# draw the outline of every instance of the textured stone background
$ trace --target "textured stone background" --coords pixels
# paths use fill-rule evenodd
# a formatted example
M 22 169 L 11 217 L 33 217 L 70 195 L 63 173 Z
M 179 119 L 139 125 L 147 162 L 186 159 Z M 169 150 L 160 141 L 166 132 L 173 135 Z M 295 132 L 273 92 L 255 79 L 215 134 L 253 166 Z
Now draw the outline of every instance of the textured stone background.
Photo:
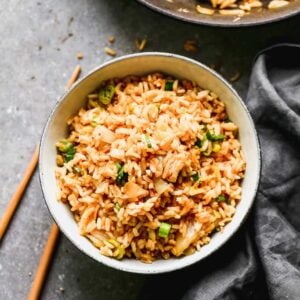
M 77 63 L 76 53 L 81 50 L 84 54 L 84 58 L 81 62 L 84 74 L 101 63 L 112 59 L 103 52 L 109 34 L 117 37 L 114 46 L 119 55 L 135 52 L 134 39 L 147 37 L 149 41 L 146 51 L 166 51 L 190 56 L 206 64 L 221 64 L 220 72 L 229 78 L 238 70 L 243 76 L 234 85 L 244 98 L 246 94 L 252 62 L 257 52 L 264 47 L 279 41 L 300 42 L 300 17 L 264 27 L 237 29 L 233 30 L 190 25 L 154 13 L 132 0 L 79 0 L 75 1 L 59 0 L 46 1 L 26 0 L 0 1 L 0 71 L 0 166 L 0 214 L 1 216 L 21 177 L 35 146 L 39 140 L 43 126 L 52 107 L 62 93 L 72 71 Z M 151 299 L 151 278 L 143 276 L 119 272 L 96 263 L 78 251 L 65 237 L 61 236 L 54 260 L 41 299 L 140 299 L 147 295 Z M 29 186 L 7 234 L 0 245 L 0 299 L 26 299 L 36 267 L 50 228 L 51 218 L 45 205 L 36 172 Z M 197 39 L 200 51 L 192 55 L 184 51 L 183 42 L 187 39 Z M 178 289 L 177 298 L 185 291 Z

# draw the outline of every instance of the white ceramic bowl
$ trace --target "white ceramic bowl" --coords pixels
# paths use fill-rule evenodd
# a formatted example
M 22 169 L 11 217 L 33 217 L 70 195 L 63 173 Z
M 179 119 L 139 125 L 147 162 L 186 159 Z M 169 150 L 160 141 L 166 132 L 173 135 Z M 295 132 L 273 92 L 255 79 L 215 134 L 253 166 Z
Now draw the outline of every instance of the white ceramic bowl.
M 121 57 L 104 64 L 94 70 L 79 81 L 68 91 L 56 105 L 51 113 L 44 129 L 41 141 L 39 163 L 40 177 L 42 188 L 46 202 L 51 214 L 61 230 L 77 248 L 97 261 L 117 269 L 137 273 L 160 273 L 172 271 L 190 265 L 203 259 L 221 247 L 238 229 L 251 208 L 258 187 L 260 172 L 260 153 L 258 140 L 255 128 L 249 113 L 239 96 L 227 82 L 212 70 L 196 61 L 178 55 L 154 52 L 150 53 L 135 54 Z M 224 232 L 215 234 L 209 244 L 203 247 L 201 251 L 185 257 L 154 261 L 152 264 L 146 264 L 134 259 L 125 259 L 121 261 L 101 255 L 98 249 L 86 238 L 81 236 L 76 223 L 68 207 L 56 199 L 57 188 L 55 179 L 56 153 L 55 143 L 67 134 L 67 120 L 85 104 L 85 97 L 99 86 L 102 81 L 116 77 L 123 77 L 130 74 L 137 75 L 152 73 L 157 71 L 172 75 L 178 78 L 184 78 L 194 81 L 203 88 L 208 89 L 217 94 L 226 105 L 229 117 L 239 126 L 240 139 L 247 164 L 245 176 L 242 185 L 242 197 L 232 221 L 224 227 Z

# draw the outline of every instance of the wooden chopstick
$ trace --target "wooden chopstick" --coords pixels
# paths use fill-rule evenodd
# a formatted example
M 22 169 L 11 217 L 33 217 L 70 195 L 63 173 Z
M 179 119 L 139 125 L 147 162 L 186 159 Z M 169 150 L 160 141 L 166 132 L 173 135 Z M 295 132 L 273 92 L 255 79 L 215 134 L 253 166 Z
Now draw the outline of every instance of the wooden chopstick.
M 41 258 L 39 264 L 37 271 L 35 275 L 35 278 L 32 284 L 31 289 L 28 295 L 28 300 L 34 300 L 39 299 L 39 297 L 43 284 L 44 279 L 46 275 L 49 264 L 54 251 L 55 247 L 59 234 L 59 229 L 56 224 L 53 224 L 46 244 Z
M 22 179 L 16 191 L 12 197 L 9 203 L 5 212 L 0 221 L 0 241 L 1 241 L 12 218 L 20 201 L 28 183 L 29 183 L 31 177 L 36 167 L 38 160 L 39 147 L 37 146 L 29 163 Z
M 56 224 L 53 224 L 49 234 L 49 236 L 46 244 L 35 275 L 34 280 L 32 284 L 31 289 L 28 295 L 28 300 L 35 300 L 39 299 L 39 296 L 43 286 L 44 280 L 47 274 L 47 270 L 55 249 L 55 247 L 59 234 L 59 229 Z M 72 86 L 79 76 L 81 71 L 80 65 L 77 65 L 72 74 L 66 86 L 67 90 Z

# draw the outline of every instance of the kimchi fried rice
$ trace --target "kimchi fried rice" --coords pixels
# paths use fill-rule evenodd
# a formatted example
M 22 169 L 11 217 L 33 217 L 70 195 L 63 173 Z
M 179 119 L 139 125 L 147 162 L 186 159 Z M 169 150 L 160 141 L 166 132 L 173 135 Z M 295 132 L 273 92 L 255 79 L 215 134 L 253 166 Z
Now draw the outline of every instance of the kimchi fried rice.
M 57 143 L 57 160 L 56 177 L 58 188 L 58 199 L 69 206 L 77 223 L 81 235 L 87 237 L 102 254 L 116 259 L 135 258 L 147 263 L 160 258 L 166 259 L 191 254 L 209 242 L 214 232 L 223 230 L 224 226 L 232 220 L 237 205 L 241 198 L 241 182 L 244 175 L 246 165 L 238 137 L 238 128 L 228 117 L 224 103 L 212 91 L 204 90 L 193 82 L 177 79 L 160 74 L 153 74 L 141 77 L 132 76 L 121 79 L 113 79 L 102 83 L 98 89 L 87 97 L 87 105 L 68 121 L 69 136 Z

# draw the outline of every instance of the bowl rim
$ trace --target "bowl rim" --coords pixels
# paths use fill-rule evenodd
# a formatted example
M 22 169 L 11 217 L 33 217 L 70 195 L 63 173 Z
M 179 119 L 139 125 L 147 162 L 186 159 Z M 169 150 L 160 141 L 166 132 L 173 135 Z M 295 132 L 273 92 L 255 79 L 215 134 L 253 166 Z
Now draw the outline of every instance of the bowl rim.
M 252 20 L 248 21 L 248 20 L 241 22 L 233 22 L 232 19 L 230 21 L 222 23 L 217 20 L 211 19 L 213 20 L 204 20 L 200 18 L 197 20 L 190 18 L 185 17 L 173 11 L 163 8 L 151 3 L 147 0 L 136 0 L 137 2 L 151 10 L 157 13 L 162 14 L 170 18 L 176 19 L 180 21 L 196 25 L 201 25 L 218 28 L 233 28 L 250 27 L 254 27 L 261 26 L 282 21 L 296 16 L 300 14 L 300 9 L 293 11 L 289 10 L 285 13 L 281 13 L 278 17 L 269 17 L 264 19 L 262 18 L 258 20 Z
M 245 104 L 239 95 L 229 82 L 228 82 L 220 75 L 205 65 L 193 59 L 184 56 L 166 52 L 144 52 L 125 55 L 111 60 L 100 65 L 94 68 L 79 80 L 74 83 L 70 89 L 64 92 L 62 96 L 57 101 L 51 111 L 44 126 L 41 137 L 39 147 L 39 179 L 44 200 L 52 218 L 62 232 L 73 245 L 90 258 L 107 266 L 122 271 L 139 274 L 155 274 L 171 272 L 181 269 L 200 262 L 214 253 L 227 243 L 240 228 L 247 218 L 254 203 L 260 182 L 261 174 L 261 153 L 259 139 L 252 117 Z M 203 256 L 201 258 L 175 264 L 168 265 L 157 270 L 156 269 L 146 270 L 147 263 L 144 270 L 137 269 L 126 266 L 120 266 L 115 264 L 111 264 L 101 259 L 98 259 L 81 247 L 80 243 L 76 241 L 76 238 L 67 232 L 65 230 L 60 224 L 52 210 L 48 204 L 48 199 L 46 196 L 46 187 L 44 181 L 42 154 L 43 153 L 46 136 L 52 120 L 59 106 L 67 99 L 67 95 L 75 89 L 84 81 L 95 73 L 108 66 L 119 62 L 120 61 L 140 57 L 149 57 L 154 56 L 171 57 L 191 63 L 209 72 L 218 79 L 233 93 L 240 103 L 247 115 L 251 129 L 255 136 L 257 156 L 257 170 L 256 179 L 253 196 L 249 202 L 247 211 L 244 212 L 240 221 L 228 235 L 227 239 L 222 240 L 217 246 L 209 251 Z

